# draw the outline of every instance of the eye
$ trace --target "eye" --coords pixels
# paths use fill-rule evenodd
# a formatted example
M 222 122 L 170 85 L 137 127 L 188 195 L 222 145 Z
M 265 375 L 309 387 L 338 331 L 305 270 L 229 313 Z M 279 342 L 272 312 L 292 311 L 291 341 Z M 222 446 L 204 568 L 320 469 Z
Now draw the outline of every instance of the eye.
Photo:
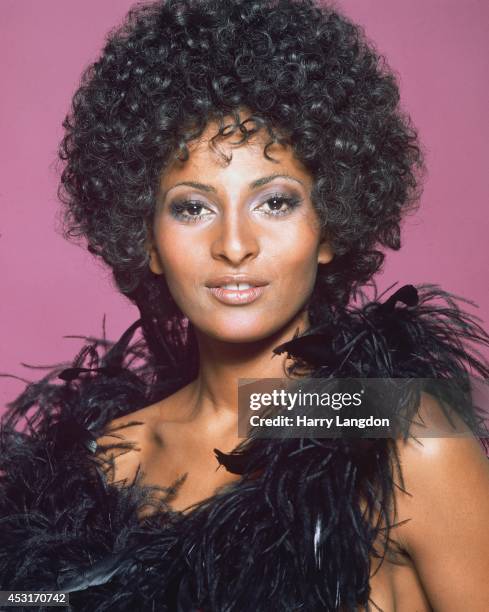
M 283 194 L 274 194 L 269 196 L 262 205 L 257 208 L 260 209 L 265 206 L 269 208 L 269 211 L 264 211 L 264 214 L 271 216 L 281 216 L 289 214 L 300 205 L 300 199 Z
M 203 203 L 197 200 L 186 200 L 188 201 L 174 202 L 170 207 L 170 212 L 172 216 L 181 221 L 190 223 L 199 221 L 213 213 Z M 202 214 L 200 211 L 205 209 L 211 214 Z

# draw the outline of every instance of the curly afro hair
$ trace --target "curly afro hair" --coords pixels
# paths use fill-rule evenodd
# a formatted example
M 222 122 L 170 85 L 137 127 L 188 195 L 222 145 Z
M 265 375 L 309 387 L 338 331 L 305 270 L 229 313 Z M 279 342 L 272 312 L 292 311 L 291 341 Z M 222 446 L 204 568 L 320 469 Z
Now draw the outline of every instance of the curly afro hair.
M 315 179 L 312 200 L 336 255 L 331 263 L 320 266 L 309 308 L 312 323 L 321 323 L 331 310 L 345 305 L 360 285 L 366 283 L 381 266 L 384 256 L 379 247 L 400 248 L 400 224 L 403 214 L 417 202 L 423 161 L 415 129 L 399 107 L 399 89 L 394 75 L 364 36 L 362 29 L 329 7 L 307 0 L 163 0 L 132 8 L 122 26 L 110 33 L 100 58 L 86 69 L 64 125 L 65 131 L 59 154 L 64 163 L 59 194 L 65 205 L 65 225 L 67 236 L 85 237 L 90 251 L 100 256 L 111 267 L 118 288 L 140 307 L 148 341 L 156 357 L 174 360 L 177 344 L 189 346 L 187 330 L 192 329 L 172 300 L 164 278 L 153 275 L 148 268 L 147 235 L 152 222 L 160 173 L 171 158 L 187 159 L 187 143 L 201 135 L 211 119 L 221 125 L 215 139 L 237 131 L 245 142 L 258 128 L 267 130 L 271 142 L 287 142 Z M 239 109 L 249 110 L 249 121 L 240 121 Z

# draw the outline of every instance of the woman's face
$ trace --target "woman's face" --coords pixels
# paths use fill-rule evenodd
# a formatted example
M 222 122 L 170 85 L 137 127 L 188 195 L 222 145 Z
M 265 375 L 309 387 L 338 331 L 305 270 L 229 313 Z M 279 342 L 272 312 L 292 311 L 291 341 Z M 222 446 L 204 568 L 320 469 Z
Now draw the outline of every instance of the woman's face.
M 262 151 L 267 139 L 259 131 L 245 145 L 233 146 L 236 136 L 218 140 L 218 148 L 233 159 L 227 165 L 209 145 L 208 139 L 217 132 L 217 124 L 210 124 L 200 139 L 189 145 L 190 157 L 186 162 L 176 161 L 165 170 L 161 177 L 160 191 L 154 221 L 150 265 L 153 272 L 164 275 L 175 302 L 200 333 L 226 342 L 247 342 L 261 340 L 289 326 L 309 326 L 306 307 L 314 286 L 318 263 L 327 263 L 334 257 L 328 244 L 320 241 L 320 229 L 317 214 L 311 202 L 312 177 L 289 149 L 277 144 L 269 148 L 270 154 L 278 163 L 266 159 Z M 241 280 L 239 290 L 234 284 Z

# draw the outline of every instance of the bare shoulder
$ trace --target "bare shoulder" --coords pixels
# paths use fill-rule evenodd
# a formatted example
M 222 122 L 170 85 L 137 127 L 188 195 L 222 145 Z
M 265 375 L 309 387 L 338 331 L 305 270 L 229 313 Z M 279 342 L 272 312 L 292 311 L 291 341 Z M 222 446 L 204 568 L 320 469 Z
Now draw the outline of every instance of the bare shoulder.
M 461 484 L 460 480 L 470 479 L 471 475 L 477 477 L 481 474 L 485 475 L 489 468 L 489 464 L 481 444 L 468 429 L 459 416 L 454 411 L 448 418 L 439 401 L 430 394 L 423 393 L 419 409 L 421 425 L 414 424 L 411 429 L 412 437 L 397 442 L 397 448 L 408 492 L 421 494 L 425 487 L 436 480 L 448 487 Z
M 397 494 L 397 501 L 411 512 L 416 514 L 416 508 L 425 500 L 432 503 L 438 500 L 443 502 L 460 498 L 464 491 L 476 498 L 479 488 L 483 485 L 485 494 L 489 486 L 489 463 L 480 442 L 470 433 L 460 417 L 454 414 L 448 419 L 439 401 L 430 394 L 423 393 L 419 411 L 420 419 L 423 423 L 422 427 L 412 426 L 412 437 L 397 442 L 397 448 L 404 481 L 404 488 L 407 494 Z M 456 432 L 456 435 L 443 435 L 431 436 L 430 431 Z
M 489 593 L 486 586 L 489 569 L 489 531 L 486 524 L 489 519 L 489 462 L 479 441 L 468 432 L 459 436 L 420 437 L 397 443 L 405 490 L 399 489 L 396 493 L 397 522 L 402 523 L 396 530 L 396 538 L 412 559 L 430 600 L 435 608 L 449 611 L 464 609 L 463 602 L 469 592 L 473 594 L 473 610 L 486 610 L 485 604 L 489 603 Z M 444 412 L 438 401 L 430 395 L 424 395 L 419 414 L 428 426 L 443 424 Z

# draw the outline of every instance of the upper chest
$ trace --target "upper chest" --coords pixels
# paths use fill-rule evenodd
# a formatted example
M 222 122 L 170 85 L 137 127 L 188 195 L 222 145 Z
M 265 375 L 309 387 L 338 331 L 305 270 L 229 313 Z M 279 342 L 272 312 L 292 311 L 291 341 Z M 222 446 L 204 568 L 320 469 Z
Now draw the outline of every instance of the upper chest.
M 143 484 L 164 488 L 171 496 L 164 499 L 170 509 L 177 512 L 184 511 L 194 504 L 214 496 L 222 487 L 240 480 L 240 476 L 229 472 L 219 465 L 212 449 L 218 448 L 224 452 L 231 452 L 239 441 L 231 437 L 198 435 L 200 431 L 176 425 L 167 425 L 165 430 L 145 424 L 126 428 L 124 438 L 133 444 L 133 449 L 114 457 L 114 481 L 132 481 L 139 468 Z M 379 609 L 386 611 L 407 612 L 414 609 L 424 612 L 430 609 L 425 597 L 414 567 L 408 562 L 402 565 L 398 565 L 385 561 L 371 577 L 371 599 Z
M 126 428 L 124 435 L 125 441 L 132 445 L 132 450 L 114 454 L 114 469 L 113 478 L 115 482 L 123 480 L 130 482 L 140 469 L 142 484 L 171 489 L 171 497 L 166 501 L 172 510 L 180 511 L 215 494 L 220 487 L 238 481 L 241 477 L 226 470 L 218 462 L 214 453 L 214 448 L 218 448 L 224 452 L 230 452 L 240 442 L 236 437 L 217 435 L 209 436 L 199 435 L 198 429 L 170 423 L 164 427 L 152 425 L 151 420 L 147 419 L 144 423 Z

